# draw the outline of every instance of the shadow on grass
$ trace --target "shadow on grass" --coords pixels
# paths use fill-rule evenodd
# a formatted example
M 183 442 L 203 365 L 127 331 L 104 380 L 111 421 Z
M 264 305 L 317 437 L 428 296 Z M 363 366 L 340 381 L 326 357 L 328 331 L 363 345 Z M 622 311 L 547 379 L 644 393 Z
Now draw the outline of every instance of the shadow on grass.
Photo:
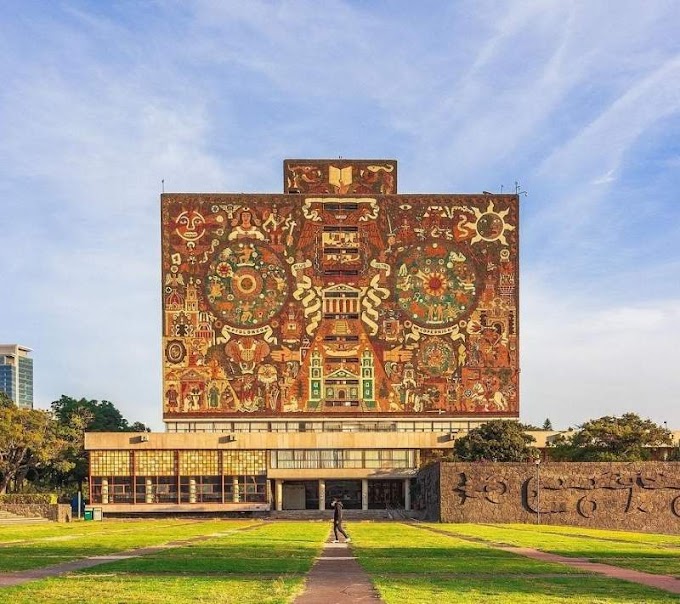
M 655 604 L 680 602 L 680 597 L 669 593 L 639 585 L 600 577 L 548 578 L 535 577 L 527 578 L 522 577 L 489 579 L 464 578 L 452 580 L 432 578 L 422 579 L 402 579 L 391 576 L 375 577 L 375 582 L 387 604 L 393 604 L 406 602 L 410 604 L 449 601 L 466 604 L 479 602 L 511 604 L 588 603 L 618 603 Z

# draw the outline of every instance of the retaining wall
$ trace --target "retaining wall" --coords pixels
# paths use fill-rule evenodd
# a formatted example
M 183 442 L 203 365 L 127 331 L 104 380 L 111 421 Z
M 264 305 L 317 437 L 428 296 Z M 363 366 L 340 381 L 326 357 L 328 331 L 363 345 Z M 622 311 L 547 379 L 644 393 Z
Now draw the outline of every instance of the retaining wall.
M 426 518 L 443 522 L 534 523 L 584 526 L 598 528 L 673 533 L 680 533 L 680 462 L 544 463 L 457 463 L 441 462 L 424 468 L 418 474 L 418 499 Z

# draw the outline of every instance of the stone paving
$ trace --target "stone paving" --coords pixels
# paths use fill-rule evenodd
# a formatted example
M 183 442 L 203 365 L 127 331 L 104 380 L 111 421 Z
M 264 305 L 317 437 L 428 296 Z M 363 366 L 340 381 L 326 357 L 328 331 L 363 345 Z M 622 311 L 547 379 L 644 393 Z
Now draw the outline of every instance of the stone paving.
M 367 573 L 362 569 L 348 544 L 330 542 L 325 544 L 320 556 L 315 562 L 306 579 L 305 590 L 298 598 L 294 600 L 294 604 L 349 604 L 378 603 L 383 602 L 374 587 Z

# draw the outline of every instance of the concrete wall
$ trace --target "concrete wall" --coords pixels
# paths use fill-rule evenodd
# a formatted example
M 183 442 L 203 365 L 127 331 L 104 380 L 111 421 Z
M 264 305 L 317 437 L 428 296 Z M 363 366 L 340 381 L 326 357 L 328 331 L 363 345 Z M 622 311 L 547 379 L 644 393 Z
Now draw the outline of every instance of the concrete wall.
M 616 462 L 612 463 L 544 463 L 539 465 L 506 463 L 442 463 L 427 467 L 418 476 L 422 504 L 428 518 L 445 522 L 513 522 L 570 525 L 625 530 L 634 530 L 680 534 L 680 462 Z
M 173 433 L 92 433 L 85 433 L 85 450 L 144 450 L 187 449 L 238 450 L 307 449 L 439 449 L 452 448 L 454 443 L 447 433 L 435 432 L 327 432 L 281 433 L 265 432 L 249 433 L 243 432 L 227 434 L 211 432 Z

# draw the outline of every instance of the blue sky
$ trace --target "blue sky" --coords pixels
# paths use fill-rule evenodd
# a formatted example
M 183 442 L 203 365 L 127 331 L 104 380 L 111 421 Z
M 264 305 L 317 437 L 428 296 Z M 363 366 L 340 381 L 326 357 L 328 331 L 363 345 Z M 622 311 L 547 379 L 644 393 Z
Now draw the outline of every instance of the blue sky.
M 513 191 L 517 180 L 528 194 L 521 199 L 521 419 L 540 424 L 548 416 L 559 429 L 596 417 L 633 411 L 680 430 L 680 36 L 680 3 L 674 1 L 481 1 L 459 2 L 274 1 L 36 2 L 4 2 L 0 31 L 0 213 L 3 256 L 0 266 L 0 342 L 18 342 L 34 349 L 36 405 L 45 408 L 61 395 L 112 400 L 128 418 L 161 429 L 159 195 L 163 178 L 166 191 L 281 192 L 283 158 L 393 158 L 398 160 L 401 193 Z

